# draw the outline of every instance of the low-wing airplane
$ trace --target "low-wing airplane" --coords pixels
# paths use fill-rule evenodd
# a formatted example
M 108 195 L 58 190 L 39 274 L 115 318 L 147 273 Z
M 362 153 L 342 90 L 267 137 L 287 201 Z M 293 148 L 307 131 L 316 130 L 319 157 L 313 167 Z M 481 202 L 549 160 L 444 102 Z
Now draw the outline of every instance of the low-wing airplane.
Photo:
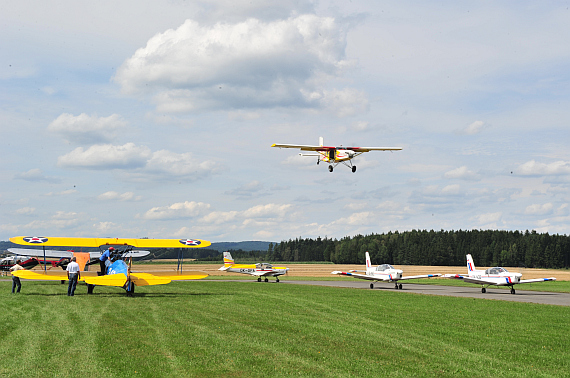
M 329 172 L 333 172 L 334 167 L 342 163 L 353 171 L 351 172 L 356 172 L 356 165 L 352 165 L 352 159 L 366 152 L 373 151 L 393 151 L 402 150 L 402 147 L 345 147 L 341 146 L 337 147 L 331 146 L 323 146 L 324 141 L 322 137 L 319 137 L 319 146 L 311 145 L 277 144 L 274 144 L 270 147 L 287 148 L 297 148 L 303 151 L 313 151 L 317 153 L 299 153 L 300 156 L 314 156 L 318 157 L 317 162 L 317 166 L 322 161 L 329 164 L 328 168 Z
M 268 277 L 273 275 L 276 279 L 276 282 L 280 282 L 278 276 L 286 274 L 289 268 L 283 267 L 275 267 L 268 263 L 246 264 L 235 264 L 230 252 L 223 252 L 224 266 L 217 270 L 253 275 L 252 276 L 258 277 L 258 282 L 262 281 L 261 277 L 265 277 L 265 282 L 269 281 Z
M 395 269 L 391 264 L 384 264 L 376 266 L 377 267 L 372 266 L 370 256 L 368 252 L 365 253 L 366 261 L 366 271 L 362 271 L 352 270 L 348 272 L 336 271 L 331 272 L 331 274 L 354 277 L 356 278 L 374 281 L 393 282 L 395 283 L 395 289 L 402 289 L 402 284 L 397 282 L 399 281 L 413 279 L 438 277 L 442 274 L 434 274 L 411 276 L 402 276 L 403 271 L 399 269 Z M 370 289 L 374 288 L 373 283 L 370 283 Z M 362 272 L 366 274 L 359 274 L 356 272 Z
M 514 284 L 518 284 L 538 282 L 553 281 L 557 279 L 553 277 L 522 280 L 522 273 L 512 273 L 501 267 L 494 267 L 484 270 L 477 270 L 474 264 L 471 254 L 467 254 L 467 261 L 468 275 L 466 276 L 458 274 L 445 274 L 443 277 L 453 279 L 459 279 L 465 282 L 481 285 L 481 292 L 486 294 L 486 288 L 490 286 L 509 286 L 511 289 L 511 294 L 515 294 Z
M 22 245 L 78 247 L 92 247 L 107 248 L 112 246 L 119 251 L 114 257 L 115 261 L 107 265 L 106 275 L 99 276 L 96 272 L 81 272 L 80 280 L 88 284 L 88 293 L 92 294 L 95 285 L 121 287 L 126 290 L 128 296 L 132 296 L 136 286 L 167 284 L 174 280 L 190 280 L 206 278 L 207 274 L 200 272 L 184 272 L 180 271 L 174 272 L 154 273 L 132 272 L 132 248 L 199 248 L 211 245 L 209 241 L 194 239 L 135 239 L 113 238 L 81 238 L 41 237 L 15 237 L 10 239 L 11 242 Z M 11 274 L 26 279 L 49 280 L 67 280 L 67 273 L 62 271 L 40 273 L 27 270 L 19 270 Z M 85 262 L 91 258 L 89 253 L 85 253 Z M 128 255 L 129 263 L 124 262 Z

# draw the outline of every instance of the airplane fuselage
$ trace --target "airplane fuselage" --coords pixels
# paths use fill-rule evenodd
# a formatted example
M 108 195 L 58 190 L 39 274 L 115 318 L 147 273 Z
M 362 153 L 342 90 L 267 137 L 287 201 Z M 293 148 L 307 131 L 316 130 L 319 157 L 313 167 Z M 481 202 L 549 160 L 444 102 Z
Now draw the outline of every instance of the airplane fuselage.
M 392 282 L 400 280 L 402 277 L 403 271 L 401 270 L 395 269 L 392 269 L 388 270 L 381 271 L 371 270 L 367 270 L 367 275 L 373 276 L 373 277 L 378 279 L 379 281 L 383 281 Z
M 286 274 L 288 268 L 284 267 L 278 267 L 266 266 L 269 264 L 235 264 L 225 270 L 230 272 L 246 274 L 259 277 L 264 276 L 277 276 Z
M 498 286 L 511 286 L 520 282 L 522 275 L 521 273 L 512 273 L 503 268 L 497 267 L 484 270 L 477 270 L 469 272 L 469 275 L 464 280 L 468 281 L 469 278 L 488 282 L 489 285 Z

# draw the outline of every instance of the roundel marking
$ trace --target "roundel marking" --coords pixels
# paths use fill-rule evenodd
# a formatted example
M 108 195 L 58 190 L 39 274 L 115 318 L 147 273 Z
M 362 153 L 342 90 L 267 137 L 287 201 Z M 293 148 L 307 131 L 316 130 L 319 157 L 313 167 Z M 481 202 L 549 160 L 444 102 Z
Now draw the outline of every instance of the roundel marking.
M 187 245 L 200 245 L 201 243 L 202 242 L 198 240 L 186 239 L 181 239 L 178 241 L 182 244 Z
M 28 243 L 39 244 L 40 244 L 44 243 L 48 241 L 48 238 L 44 237 L 24 237 L 23 240 Z

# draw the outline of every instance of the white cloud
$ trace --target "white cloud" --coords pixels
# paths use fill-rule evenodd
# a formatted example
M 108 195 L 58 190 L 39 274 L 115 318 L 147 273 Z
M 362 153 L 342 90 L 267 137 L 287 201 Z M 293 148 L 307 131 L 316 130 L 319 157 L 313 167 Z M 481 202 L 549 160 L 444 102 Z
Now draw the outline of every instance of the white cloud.
M 49 192 L 44 195 L 47 196 L 65 196 L 73 194 L 77 192 L 77 190 L 73 189 L 69 189 L 59 192 Z
M 517 168 L 515 172 L 522 175 L 536 176 L 553 175 L 565 175 L 570 174 L 570 162 L 566 161 L 558 161 L 547 164 L 543 163 L 539 163 L 534 160 L 531 160 L 521 165 Z
M 133 192 L 129 192 L 121 193 L 123 194 L 113 191 L 109 191 L 99 195 L 96 197 L 98 200 L 105 201 L 138 201 L 142 199 L 142 196 L 135 196 Z
M 191 153 L 184 153 L 180 154 L 165 150 L 161 150 L 153 153 L 144 168 L 143 172 L 149 174 L 175 176 L 179 177 L 183 176 L 191 178 L 194 177 L 196 178 L 216 172 L 220 169 L 219 164 L 213 161 L 207 160 L 201 160 L 195 159 Z
M 252 224 L 252 221 L 257 222 L 261 220 L 277 221 L 284 218 L 292 209 L 292 205 L 288 204 L 267 204 L 265 205 L 257 205 L 243 211 L 213 212 L 200 219 L 200 222 L 215 224 L 220 224 L 232 222 L 235 220 L 239 220 L 242 224 Z
M 25 207 L 16 210 L 15 213 L 21 215 L 29 215 L 34 213 L 36 209 L 32 207 Z
M 527 206 L 524 212 L 525 215 L 543 215 L 551 213 L 553 209 L 553 204 L 551 203 L 546 203 L 541 205 L 539 204 L 535 204 Z
M 39 182 L 43 181 L 53 183 L 57 183 L 61 181 L 59 178 L 47 176 L 43 174 L 42 170 L 35 168 L 29 170 L 29 171 L 17 174 L 13 177 L 16 179 L 34 182 Z
M 202 25 L 192 20 L 186 20 L 178 29 L 170 29 L 151 38 L 145 47 L 138 50 L 120 66 L 114 79 L 126 94 L 152 94 L 159 112 L 187 112 L 201 109 L 287 107 L 292 106 L 318 108 L 329 108 L 340 116 L 349 115 L 367 109 L 368 104 L 365 93 L 350 88 L 326 90 L 321 86 L 340 74 L 349 64 L 345 59 L 347 25 L 342 25 L 332 18 L 306 14 L 282 20 L 264 22 L 254 18 L 238 23 L 218 23 L 214 25 Z
M 480 224 L 485 224 L 498 222 L 501 218 L 502 216 L 502 212 L 495 212 L 493 213 L 487 213 L 478 215 L 474 217 L 478 222 Z
M 196 217 L 201 215 L 209 209 L 210 205 L 202 202 L 187 201 L 180 203 L 176 203 L 169 206 L 150 208 L 142 217 L 143 219 L 152 220 L 164 220 L 188 218 Z
M 474 135 L 480 133 L 485 127 L 486 129 L 486 124 L 482 121 L 475 121 L 462 130 L 463 133 L 469 135 Z
M 465 166 L 463 166 L 449 171 L 444 174 L 444 177 L 448 179 L 452 179 L 473 180 L 477 180 L 480 178 L 479 175 L 474 172 L 470 170 Z
M 269 193 L 263 193 L 264 189 L 264 185 L 256 180 L 242 186 L 225 192 L 225 194 L 237 196 L 243 198 L 247 197 L 249 198 L 254 197 L 258 197 L 264 194 L 266 195 Z
M 146 147 L 140 147 L 136 146 L 132 143 L 128 143 L 121 146 L 117 146 L 109 144 L 97 145 L 92 146 L 86 149 L 79 147 L 75 149 L 71 152 L 58 158 L 58 166 L 67 168 L 100 169 L 118 169 L 137 168 L 145 166 L 151 155 L 150 149 Z
M 49 131 L 57 133 L 70 142 L 80 144 L 87 144 L 109 142 L 115 137 L 118 130 L 125 127 L 126 123 L 119 115 L 115 114 L 105 117 L 90 116 L 84 113 L 77 116 L 68 113 L 64 113 L 49 124 L 48 129 Z

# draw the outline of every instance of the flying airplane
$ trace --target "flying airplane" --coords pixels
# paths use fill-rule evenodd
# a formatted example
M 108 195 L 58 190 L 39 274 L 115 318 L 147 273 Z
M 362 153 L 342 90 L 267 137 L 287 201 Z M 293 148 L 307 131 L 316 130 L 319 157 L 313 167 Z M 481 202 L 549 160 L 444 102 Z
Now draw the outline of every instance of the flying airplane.
M 274 144 L 270 147 L 287 148 L 297 148 L 303 151 L 313 151 L 317 153 L 299 153 L 300 156 L 314 156 L 318 157 L 317 161 L 317 165 L 322 161 L 329 164 L 328 168 L 329 172 L 333 172 L 334 167 L 342 163 L 353 171 L 351 172 L 356 172 L 356 165 L 352 165 L 352 159 L 366 152 L 373 151 L 393 151 L 402 150 L 402 147 L 345 147 L 341 146 L 337 147 L 331 146 L 324 146 L 323 137 L 319 137 L 319 146 L 311 145 L 276 144 Z
M 366 261 L 366 271 L 362 271 L 352 270 L 348 272 L 336 271 L 330 273 L 344 276 L 348 276 L 378 282 L 378 281 L 391 282 L 395 282 L 395 289 L 402 289 L 402 284 L 397 282 L 403 280 L 438 277 L 442 274 L 435 274 L 411 276 L 402 277 L 403 271 L 395 268 L 389 264 L 384 264 L 376 266 L 377 267 L 372 266 L 370 256 L 368 252 L 365 253 Z M 373 283 L 370 283 L 370 289 L 374 288 Z M 361 272 L 366 274 L 359 274 L 355 272 Z
M 273 275 L 276 279 L 276 282 L 280 282 L 278 276 L 286 274 L 289 269 L 285 267 L 275 267 L 268 263 L 246 264 L 235 264 L 230 252 L 223 252 L 224 266 L 217 270 L 253 275 L 252 276 L 258 277 L 258 282 L 262 281 L 261 277 L 265 277 L 265 282 L 269 281 L 268 277 Z
M 9 240 L 19 245 L 79 247 L 98 247 L 103 250 L 113 246 L 118 252 L 114 257 L 115 261 L 109 264 L 106 269 L 106 275 L 99 276 L 96 272 L 81 272 L 80 280 L 88 284 L 88 293 L 92 294 L 95 285 L 121 287 L 126 290 L 128 296 L 133 296 L 136 286 L 167 284 L 174 280 L 189 280 L 205 278 L 207 274 L 200 272 L 186 272 L 182 273 L 181 269 L 176 272 L 152 273 L 132 272 L 132 248 L 199 248 L 211 245 L 209 241 L 194 239 L 137 239 L 115 238 L 76 238 L 54 237 L 14 237 Z M 19 270 L 11 274 L 26 279 L 49 280 L 67 280 L 67 273 L 62 271 L 41 273 L 25 270 Z M 85 262 L 91 258 L 89 253 L 85 253 Z M 128 255 L 129 263 L 124 262 Z
M 514 284 L 518 284 L 549 281 L 554 281 L 557 279 L 553 277 L 547 278 L 539 278 L 535 279 L 521 280 L 522 274 L 520 273 L 512 273 L 501 267 L 493 267 L 486 270 L 476 270 L 471 254 L 467 254 L 467 261 L 468 275 L 464 276 L 459 274 L 447 274 L 443 276 L 446 278 L 455 279 L 459 279 L 469 283 L 480 284 L 482 293 L 486 293 L 486 288 L 490 286 L 509 286 L 511 289 L 511 294 L 515 294 Z

